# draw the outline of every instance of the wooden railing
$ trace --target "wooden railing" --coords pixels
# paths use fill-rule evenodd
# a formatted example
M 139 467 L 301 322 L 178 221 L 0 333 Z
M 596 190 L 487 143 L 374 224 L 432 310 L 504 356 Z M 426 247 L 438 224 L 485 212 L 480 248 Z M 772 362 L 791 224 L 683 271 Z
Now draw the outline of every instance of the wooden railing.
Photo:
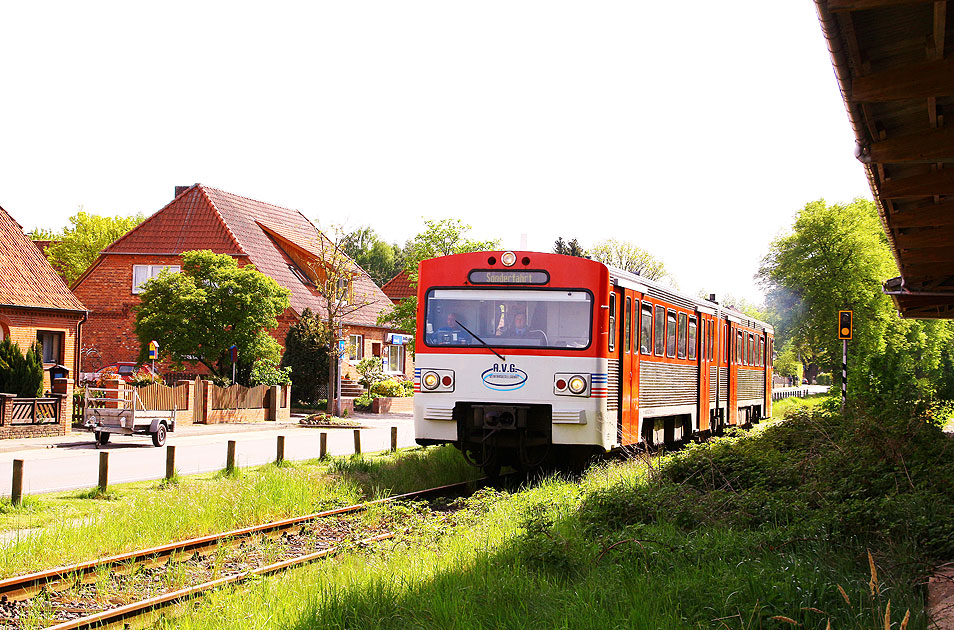
M 46 424 L 56 424 L 59 420 L 60 399 L 56 398 L 14 398 L 12 405 L 12 412 L 9 423 L 13 425 Z
M 188 409 L 188 393 L 189 385 L 185 383 L 171 387 L 158 382 L 150 385 L 138 388 L 138 394 L 144 409 L 168 411 Z
M 227 409 L 262 409 L 267 407 L 267 401 L 266 397 L 269 390 L 269 386 L 261 385 L 249 388 L 238 384 L 234 384 L 229 387 L 223 388 L 216 386 L 211 386 L 212 409 L 218 410 Z

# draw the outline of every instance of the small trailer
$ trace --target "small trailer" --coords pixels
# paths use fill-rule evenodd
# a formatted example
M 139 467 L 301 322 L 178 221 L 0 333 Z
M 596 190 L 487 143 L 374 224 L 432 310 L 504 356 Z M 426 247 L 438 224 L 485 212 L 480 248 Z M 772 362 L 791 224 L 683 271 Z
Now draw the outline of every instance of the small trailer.
M 146 410 L 135 388 L 108 390 L 104 388 L 87 388 L 84 397 L 83 411 L 84 427 L 92 432 L 97 446 L 108 443 L 111 434 L 132 435 L 150 435 L 154 446 L 159 447 L 165 445 L 167 433 L 175 430 L 176 409 L 165 411 Z M 108 398 L 107 392 L 113 396 Z

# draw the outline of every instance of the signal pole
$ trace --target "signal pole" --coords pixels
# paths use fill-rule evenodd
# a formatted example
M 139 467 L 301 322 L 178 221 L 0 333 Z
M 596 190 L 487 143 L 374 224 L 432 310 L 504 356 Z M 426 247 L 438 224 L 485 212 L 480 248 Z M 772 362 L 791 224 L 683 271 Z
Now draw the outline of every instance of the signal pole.
M 841 393 L 841 411 L 844 412 L 846 406 L 847 396 L 847 377 L 848 373 L 847 354 L 847 342 L 852 338 L 853 320 L 853 312 L 849 310 L 839 311 L 838 328 L 838 338 L 843 341 L 842 374 Z

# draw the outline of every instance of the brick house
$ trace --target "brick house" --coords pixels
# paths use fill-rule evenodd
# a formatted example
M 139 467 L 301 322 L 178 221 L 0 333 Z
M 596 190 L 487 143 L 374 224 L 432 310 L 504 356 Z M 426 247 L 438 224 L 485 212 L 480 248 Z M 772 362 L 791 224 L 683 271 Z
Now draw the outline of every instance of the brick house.
M 270 333 L 282 346 L 289 329 L 307 307 L 320 316 L 324 312 L 323 299 L 315 285 L 314 269 L 322 258 L 323 234 L 300 212 L 243 197 L 199 184 L 178 188 L 172 201 L 103 251 L 98 259 L 73 285 L 73 292 L 90 308 L 89 320 L 84 330 L 84 348 L 99 359 L 99 366 L 121 361 L 136 361 L 139 355 L 139 344 L 134 331 L 135 308 L 142 284 L 166 267 L 177 271 L 181 252 L 206 249 L 234 257 L 240 265 L 251 264 L 290 291 L 290 306 L 279 318 L 279 327 Z M 369 275 L 358 266 L 349 288 L 350 299 L 366 304 L 344 319 L 344 328 L 352 350 L 345 367 L 346 374 L 355 375 L 353 365 L 366 355 L 382 356 L 389 372 L 396 375 L 414 375 L 411 358 L 390 330 L 377 324 L 378 315 L 392 304 Z M 195 373 L 205 372 L 203 366 L 196 365 Z
M 66 393 L 65 413 L 58 424 L 16 427 L 0 426 L 0 437 L 28 437 L 65 434 L 70 431 L 71 419 L 68 409 L 71 405 L 74 378 L 80 368 L 79 353 L 82 325 L 87 315 L 86 309 L 23 231 L 22 227 L 2 208 L 0 208 L 0 323 L 0 338 L 12 338 L 24 352 L 38 339 L 42 343 L 44 367 L 47 371 L 44 376 L 44 391 L 54 389 L 50 379 L 49 369 L 57 365 L 65 366 L 70 372 L 60 393 Z

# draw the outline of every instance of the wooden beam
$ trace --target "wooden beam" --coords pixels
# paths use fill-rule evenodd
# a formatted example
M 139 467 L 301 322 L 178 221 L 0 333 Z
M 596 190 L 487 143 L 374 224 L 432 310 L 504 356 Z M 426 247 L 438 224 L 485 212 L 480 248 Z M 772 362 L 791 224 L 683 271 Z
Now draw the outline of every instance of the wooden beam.
M 908 265 L 902 265 L 901 271 L 905 278 L 911 278 L 915 277 L 920 278 L 928 277 L 935 278 L 946 278 L 954 275 L 954 262 L 950 263 L 938 262 L 940 263 L 912 263 Z
M 898 250 L 902 250 L 901 256 L 903 264 L 907 257 L 903 250 L 916 250 L 922 248 L 949 247 L 954 240 L 954 225 L 936 228 L 926 228 L 914 230 L 904 233 L 896 233 L 893 238 Z M 910 260 L 916 260 L 915 254 Z
M 942 59 L 917 63 L 869 75 L 854 78 L 851 83 L 849 97 L 852 102 L 882 102 L 894 100 L 954 96 L 954 60 Z
M 888 179 L 883 181 L 880 191 L 882 197 L 891 198 L 914 197 L 928 197 L 934 195 L 947 195 L 954 194 L 954 169 L 946 169 L 939 171 L 897 179 Z
M 954 126 L 950 127 L 933 128 L 923 132 L 888 139 L 872 143 L 869 148 L 869 153 L 873 162 L 935 162 L 939 160 L 949 159 L 954 160 Z
M 829 10 L 833 12 L 862 10 L 914 4 L 926 4 L 934 0 L 829 0 L 828 4 Z
M 934 1 L 934 26 L 933 30 L 934 48 L 933 54 L 935 59 L 943 59 L 944 55 L 945 40 L 947 3 L 946 0 Z
M 954 250 L 949 247 L 929 247 L 925 248 L 911 249 L 902 250 L 901 254 L 902 262 L 902 268 L 910 260 L 910 264 L 927 263 L 954 263 Z
M 891 228 L 933 227 L 954 224 L 954 201 L 946 201 L 938 204 L 906 209 L 900 213 L 888 214 L 888 222 Z

